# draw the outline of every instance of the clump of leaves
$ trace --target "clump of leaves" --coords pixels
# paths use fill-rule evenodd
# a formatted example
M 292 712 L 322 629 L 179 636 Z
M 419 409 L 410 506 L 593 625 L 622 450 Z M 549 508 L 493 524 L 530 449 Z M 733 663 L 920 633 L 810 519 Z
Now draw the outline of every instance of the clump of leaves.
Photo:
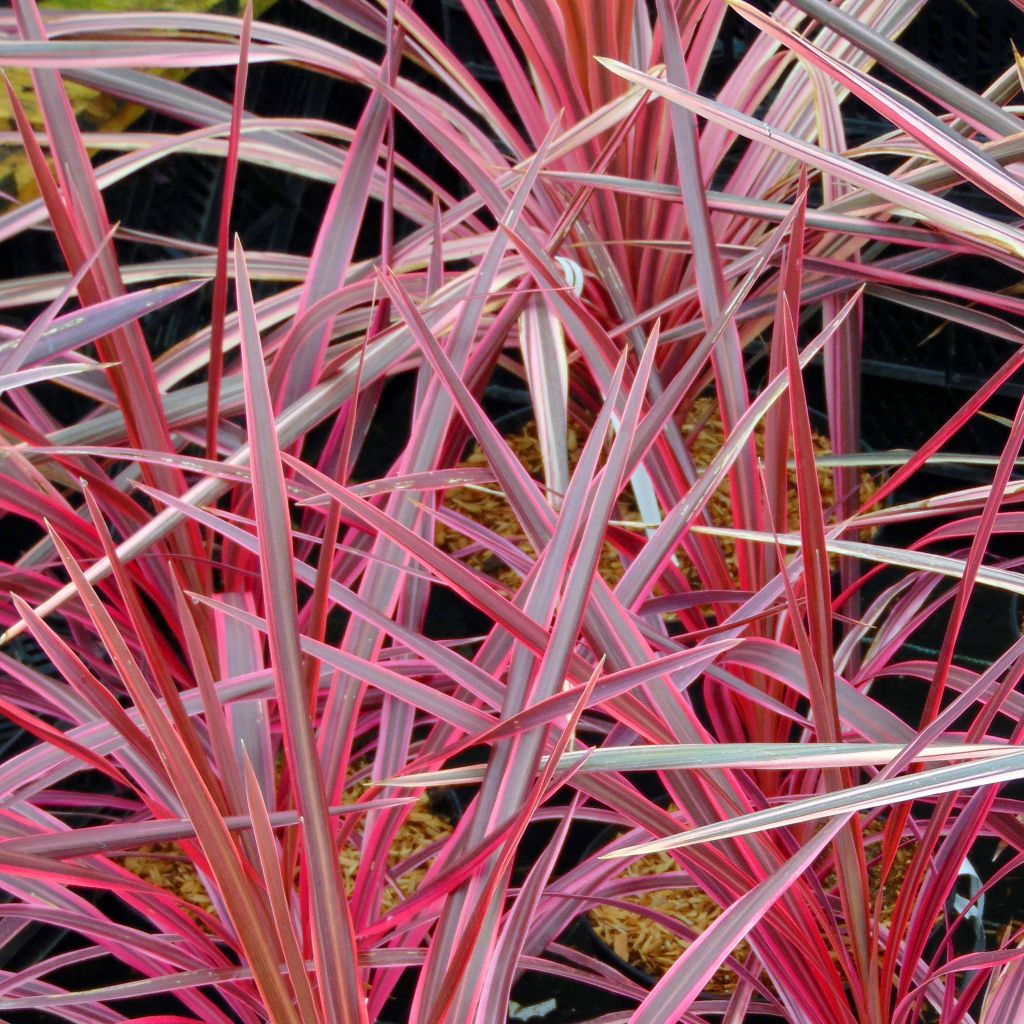
M 987 556 L 993 536 L 1020 531 L 1014 470 L 1024 426 L 1018 411 L 986 485 L 881 507 L 965 426 L 1024 361 L 1018 295 L 957 284 L 962 262 L 1024 266 L 1018 66 L 976 96 L 894 42 L 922 3 L 792 0 L 769 15 L 742 2 L 464 0 L 464 17 L 498 73 L 482 83 L 405 0 L 308 0 L 346 30 L 335 43 L 257 20 L 166 11 L 59 13 L 17 0 L 0 17 L 1 62 L 30 72 L 43 123 L 34 127 L 7 91 L 39 197 L 0 213 L 0 241 L 50 240 L 67 269 L 0 283 L 8 319 L 0 352 L 3 512 L 31 532 L 4 560 L 3 642 L 29 636 L 46 663 L 1 656 L 0 710 L 26 732 L 28 746 L 0 766 L 1 947 L 40 921 L 76 936 L 66 949 L 0 971 L 3 1006 L 84 1021 L 327 1022 L 378 1020 L 404 976 L 412 986 L 404 1017 L 421 1024 L 501 1020 L 516 981 L 528 970 L 590 986 L 601 1017 L 616 998 L 633 1024 L 766 1012 L 789 1021 L 1005 1024 L 1018 1014 L 1019 934 L 982 953 L 957 952 L 969 905 L 947 912 L 963 858 L 986 836 L 1005 845 L 992 885 L 1021 858 L 1020 804 L 997 787 L 1022 776 L 1019 640 L 975 672 L 952 661 L 969 600 L 979 587 L 1022 593 L 1024 576 Z M 936 432 L 909 452 L 859 454 L 861 316 L 867 296 L 1008 340 L 1007 360 Z M 620 861 L 662 850 L 721 912 L 648 992 L 568 943 L 567 929 L 597 901 L 628 895 Z M 103 191 L 176 153 L 224 162 L 217 244 L 165 237 L 166 257 L 144 264 L 125 256 L 134 225 L 109 223 Z M 331 184 L 310 254 L 249 251 L 233 210 L 235 184 L 252 164 Z M 246 109 L 248 70 L 271 61 L 362 87 L 366 105 L 341 122 L 261 115 Z M 382 909 L 393 883 L 387 853 L 427 785 L 475 785 L 416 888 Z M 434 543 L 447 492 L 470 483 L 502 492 L 529 550 L 464 517 L 458 531 L 517 569 L 514 588 Z M 82 133 L 65 102 L 64 80 L 88 84 L 176 119 L 181 131 Z M 520 378 L 537 426 L 543 480 L 526 472 L 482 404 L 497 371 Z M 173 842 L 201 876 L 213 914 L 123 870 L 125 855 Z M 210 286 L 209 318 L 159 358 L 150 354 L 140 316 Z M 716 400 L 724 441 L 707 465 L 697 466 L 680 428 L 706 396 Z M 233 103 L 147 72 L 203 66 L 234 68 Z M 827 466 L 813 443 L 806 381 L 822 366 L 832 456 Z M 711 83 L 726 15 L 751 25 L 751 42 L 729 73 Z M 579 827 L 597 823 L 628 830 L 613 858 L 580 855 Z M 869 858 L 883 887 L 908 839 L 914 850 L 895 904 L 884 913 L 868 879 Z M 365 477 L 374 437 L 408 419 L 408 437 L 392 464 Z M 853 97 L 880 119 L 878 138 L 849 147 L 842 115 Z M 452 637 L 429 626 L 439 593 L 473 612 L 473 627 Z M 875 693 L 894 677 L 924 694 L 920 713 L 904 721 Z M 864 539 L 863 530 L 920 520 L 930 532 L 906 549 Z M 706 988 L 740 942 L 751 950 L 727 1001 Z M 922 622 L 948 619 L 941 650 L 928 658 L 905 646 Z M 619 497 L 629 490 L 645 529 L 615 532 Z M 347 893 L 337 855 L 358 833 L 362 858 Z M 101 777 L 112 795 L 99 806 L 75 790 L 84 770 Z M 862 505 L 860 472 L 889 461 L 891 472 Z M 707 505 L 729 483 L 730 525 L 711 525 Z M 611 534 L 622 572 L 610 582 L 598 571 Z M 170 999 L 146 1018 L 121 1008 L 141 996 Z M 371 765 L 366 791 L 345 793 L 349 769 Z M 87 990 L 70 985 L 65 967 L 96 967 Z M 53 388 L 87 410 L 62 423 Z M 372 227 L 379 241 L 372 259 L 357 258 L 357 243 Z M 823 855 L 834 862 L 835 885 L 824 888 L 814 868 Z M 386 399 L 400 380 L 412 397 L 398 414 Z M 862 816 L 889 807 L 881 840 Z M 487 466 L 457 465 L 471 439 Z M 821 470 L 832 469 L 834 500 L 822 498 Z M 950 942 L 928 942 L 942 914 Z M 113 960 L 134 980 L 104 980 Z

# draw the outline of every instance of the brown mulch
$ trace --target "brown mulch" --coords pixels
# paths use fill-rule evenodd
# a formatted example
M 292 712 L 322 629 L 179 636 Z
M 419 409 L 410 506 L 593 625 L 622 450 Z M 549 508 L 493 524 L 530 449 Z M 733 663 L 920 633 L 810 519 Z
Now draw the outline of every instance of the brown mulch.
M 136 876 L 178 896 L 185 902 L 213 915 L 215 911 L 211 900 L 195 866 L 177 843 L 159 843 L 142 846 L 137 853 L 121 858 L 121 864 Z M 436 841 L 450 834 L 454 827 L 449 820 L 432 810 L 428 797 L 424 794 L 412 808 L 399 830 L 388 852 L 388 866 L 395 868 Z M 383 892 L 380 910 L 384 914 L 416 890 L 429 867 L 430 860 L 400 874 L 396 879 L 397 889 L 389 885 Z M 361 858 L 360 849 L 350 841 L 339 852 L 339 863 L 346 892 L 351 895 Z
M 447 491 L 444 502 L 446 507 L 509 539 L 530 556 L 534 553 L 505 497 L 494 488 L 463 486 Z M 715 400 L 701 397 L 692 404 L 685 421 L 683 431 L 697 470 L 705 470 L 720 449 L 724 440 L 724 431 Z M 543 461 L 535 424 L 529 421 L 521 430 L 506 437 L 509 446 L 530 475 L 539 480 L 543 480 Z M 466 560 L 472 567 L 497 579 L 511 589 L 517 589 L 521 577 L 493 552 L 480 550 L 470 554 Z M 709 517 L 715 526 L 726 528 L 732 525 L 732 504 L 728 482 L 724 482 L 708 501 Z M 456 553 L 471 543 L 468 538 L 440 522 L 435 530 L 435 541 L 445 552 Z M 623 571 L 621 559 L 612 546 L 606 544 L 598 567 L 602 577 L 611 584 L 617 582 Z M 821 469 L 818 474 L 823 508 L 831 508 L 835 502 L 833 475 L 830 469 Z M 619 521 L 639 522 L 640 517 L 628 488 L 620 498 Z M 800 517 L 795 471 L 789 473 L 788 506 L 790 522 L 795 524 Z M 567 442 L 570 469 L 574 468 L 581 454 L 582 442 L 576 427 L 570 427 Z M 735 577 L 735 544 L 727 538 L 719 538 L 726 564 Z M 459 465 L 478 468 L 488 466 L 487 458 L 477 446 Z M 868 473 L 861 473 L 860 495 L 862 502 L 869 498 L 877 487 Z M 831 455 L 830 441 L 823 435 L 814 431 L 813 440 L 817 455 Z M 764 450 L 764 429 L 760 424 L 754 435 L 756 451 L 761 456 Z M 699 585 L 699 578 L 694 565 L 684 561 L 683 568 L 692 584 Z
M 587 915 L 596 935 L 611 948 L 619 958 L 651 977 L 660 977 L 673 965 L 689 944 L 687 940 L 662 927 L 645 914 L 602 904 L 594 907 Z M 673 918 L 698 933 L 706 929 L 722 912 L 722 908 L 698 887 L 692 885 L 660 889 L 624 897 L 625 901 L 648 907 Z M 882 893 L 881 921 L 890 925 L 894 907 L 913 855 L 912 848 L 904 844 L 897 853 Z M 678 865 L 667 852 L 644 856 L 633 862 L 619 876 L 634 877 L 656 874 L 668 874 L 678 870 Z M 735 988 L 739 979 L 732 970 L 723 967 L 713 976 L 706 989 L 710 994 L 729 995 Z M 874 863 L 869 869 L 869 890 L 873 900 L 878 894 L 881 867 Z M 751 951 L 746 943 L 741 943 L 732 954 L 742 964 Z M 831 871 L 821 881 L 826 892 L 835 889 L 837 876 Z M 884 826 L 876 821 L 867 826 L 867 831 L 874 833 Z

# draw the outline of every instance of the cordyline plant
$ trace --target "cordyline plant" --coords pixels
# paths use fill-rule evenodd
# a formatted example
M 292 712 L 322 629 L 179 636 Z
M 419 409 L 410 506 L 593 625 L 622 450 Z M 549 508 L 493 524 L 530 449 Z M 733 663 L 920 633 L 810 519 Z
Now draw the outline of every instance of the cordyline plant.
M 938 280 L 931 272 L 944 261 L 1024 266 L 1024 126 L 1018 112 L 1019 62 L 977 96 L 895 43 L 924 0 L 791 0 L 769 14 L 740 1 L 465 0 L 463 16 L 498 72 L 485 89 L 405 0 L 306 0 L 369 45 L 355 50 L 244 16 L 42 10 L 17 0 L 0 17 L 0 65 L 30 79 L 44 121 L 34 129 L 10 86 L 6 91 L 39 194 L 0 213 L 0 236 L 9 247 L 54 243 L 67 271 L 0 282 L 8 321 L 0 351 L 3 512 L 35 528 L 3 565 L 1 710 L 27 737 L 0 769 L 0 948 L 12 947 L 38 923 L 68 931 L 65 943 L 0 970 L 0 1018 L 96 1022 L 501 1022 L 525 973 L 594 991 L 592 1016 L 635 1023 L 766 1018 L 820 1024 L 1019 1022 L 1024 975 L 1018 930 L 964 946 L 985 892 L 1024 855 L 1018 804 L 998 784 L 1024 776 L 1020 728 L 1024 640 L 975 672 L 952 662 L 969 600 L 979 587 L 1024 593 L 1024 575 L 987 557 L 992 536 L 1022 530 L 1014 468 L 1024 431 L 1024 410 L 1011 421 L 989 484 L 912 503 L 886 503 L 1024 363 L 1021 296 Z M 865 294 L 1006 340 L 1007 361 L 923 446 L 892 456 L 867 505 L 861 499 L 859 355 Z M 620 871 L 653 848 L 671 851 L 677 870 L 660 884 L 697 886 L 722 912 L 702 934 L 648 912 L 692 943 L 649 990 L 574 941 L 571 926 L 597 904 L 622 905 L 660 879 Z M 217 246 L 163 238 L 180 256 L 138 265 L 120 258 L 103 190 L 181 152 L 225 162 Z M 333 185 L 310 255 L 245 251 L 232 210 L 237 170 L 248 162 Z M 364 87 L 366 103 L 352 122 L 259 117 L 245 110 L 247 68 L 273 60 Z M 533 479 L 481 405 L 497 370 L 520 377 L 543 455 L 543 480 Z M 68 79 L 176 120 L 180 132 L 81 132 L 64 95 Z M 397 864 L 388 854 L 425 787 L 457 785 L 463 807 L 452 832 Z M 127 854 L 171 841 L 199 876 L 210 906 L 202 910 L 125 869 Z M 210 320 L 156 359 L 138 318 L 203 287 L 210 288 Z M 527 548 L 444 505 L 456 485 L 502 492 Z M 681 424 L 705 395 L 715 399 L 726 439 L 707 467 L 697 468 Z M 484 629 L 438 640 L 425 626 L 430 596 L 444 590 L 474 608 Z M 409 437 L 392 465 L 369 480 L 355 473 L 375 425 L 407 420 Z M 1000 842 L 999 869 L 971 900 L 953 899 L 962 864 L 982 837 Z M 726 15 L 751 24 L 750 46 L 714 88 L 708 70 Z M 149 71 L 207 66 L 237 68 L 232 103 Z M 832 461 L 816 461 L 805 384 L 806 369 L 823 367 Z M 873 683 L 897 677 L 926 695 L 908 722 L 873 695 Z M 878 115 L 879 137 L 852 150 L 845 139 L 844 106 L 852 97 Z M 864 531 L 919 518 L 931 532 L 905 550 Z M 914 631 L 936 617 L 948 622 L 937 656 L 907 653 Z M 480 549 L 517 571 L 518 586 L 499 583 L 466 560 Z M 384 383 L 413 381 L 407 410 L 382 405 Z M 731 994 L 710 994 L 706 983 L 726 963 L 739 975 Z M 727 486 L 732 520 L 713 525 L 707 502 Z M 62 420 L 52 395 L 73 394 L 88 414 Z M 355 259 L 369 224 L 380 239 L 374 259 Z M 468 539 L 454 552 L 434 543 L 441 525 Z M 437 149 L 447 188 L 414 155 Z M 880 896 L 900 854 L 902 879 L 890 905 Z M 347 890 L 338 859 L 347 848 L 360 856 Z M 525 839 L 546 826 L 551 839 L 527 861 Z M 584 854 L 583 824 L 612 829 Z M 458 466 L 472 439 L 487 465 Z M 398 891 L 400 877 L 420 867 L 419 885 Z M 586 440 L 570 460 L 569 426 Z M 619 571 L 599 573 L 610 544 Z

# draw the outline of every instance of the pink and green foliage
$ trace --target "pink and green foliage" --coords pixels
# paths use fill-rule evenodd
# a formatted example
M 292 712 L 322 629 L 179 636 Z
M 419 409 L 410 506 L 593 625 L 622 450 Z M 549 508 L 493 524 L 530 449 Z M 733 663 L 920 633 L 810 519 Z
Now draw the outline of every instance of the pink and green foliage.
M 9 85 L 17 129 L 1 141 L 25 149 L 39 194 L 0 213 L 5 246 L 52 245 L 66 270 L 0 282 L 5 317 L 0 361 L 1 509 L 30 539 L 7 545 L 2 571 L 0 709 L 28 738 L 0 769 L 0 953 L 35 922 L 69 930 L 66 948 L 0 969 L 0 1020 L 44 1010 L 56 1020 L 316 1024 L 392 1019 L 401 982 L 405 1018 L 418 1024 L 498 1023 L 526 971 L 593 989 L 595 1016 L 643 1024 L 766 1016 L 804 1024 L 1008 1024 L 1021 1018 L 1022 932 L 1008 929 L 964 953 L 976 906 L 952 899 L 965 856 L 1000 849 L 979 899 L 1024 857 L 1023 805 L 999 786 L 1024 777 L 1023 640 L 971 670 L 953 660 L 969 602 L 982 589 L 1024 594 L 1024 573 L 990 554 L 993 538 L 1022 530 L 1016 465 L 1024 429 L 1023 405 L 988 463 L 991 483 L 910 502 L 901 490 L 1024 364 L 1023 298 L 932 274 L 940 263 L 1024 267 L 1024 137 L 1017 63 L 979 96 L 910 55 L 895 42 L 925 0 L 792 0 L 767 13 L 741 0 L 463 0 L 464 32 L 478 37 L 498 75 L 484 86 L 406 0 L 305 0 L 345 28 L 353 49 L 257 19 L 170 12 L 58 12 L 18 0 L 0 15 L 0 66 L 29 71 L 45 127 L 34 131 Z M 861 347 L 865 301 L 893 303 L 1003 339 L 1006 361 L 929 440 L 910 451 L 860 454 Z M 571 944 L 570 926 L 598 901 L 629 898 L 620 863 L 654 846 L 724 911 L 649 991 Z M 217 246 L 176 238 L 189 255 L 134 265 L 118 247 L 132 227 L 109 222 L 103 191 L 177 152 L 226 161 Z M 332 186 L 310 254 L 246 251 L 234 191 L 244 165 L 265 165 Z M 283 61 L 363 90 L 365 105 L 341 122 L 250 114 L 244 95 L 251 65 Z M 464 809 L 415 890 L 382 913 L 381 898 L 414 863 L 388 864 L 393 840 L 425 787 L 458 786 Z M 81 131 L 64 96 L 63 80 L 82 81 L 177 119 L 179 133 Z M 483 393 L 498 370 L 520 377 L 544 457 L 544 480 L 532 479 L 483 408 Z M 123 856 L 145 844 L 175 841 L 199 871 L 214 911 L 198 911 L 122 867 Z M 468 484 L 505 494 L 530 552 L 443 507 L 445 490 Z M 157 357 L 139 318 L 203 288 L 212 296 L 208 322 Z M 703 394 L 716 397 L 727 439 L 708 467 L 697 469 L 680 424 Z M 471 607 L 483 629 L 441 640 L 427 628 L 429 600 L 441 591 Z M 145 71 L 209 66 L 235 69 L 233 104 Z M 712 58 L 726 18 L 746 20 L 752 40 L 726 76 L 712 81 Z M 835 459 L 815 457 L 805 382 L 820 374 Z M 847 145 L 843 109 L 856 99 L 885 126 L 868 144 Z M 409 433 L 392 464 L 365 478 L 374 427 Z M 707 983 L 743 939 L 751 950 L 732 996 L 708 995 Z M 523 580 L 513 592 L 466 561 L 474 546 L 510 563 Z M 894 678 L 924 697 L 908 722 L 878 697 Z M 926 621 L 948 621 L 940 651 L 925 657 L 906 644 Z M 920 520 L 922 539 L 902 548 L 864 530 Z M 874 897 L 901 849 L 911 853 L 893 906 Z M 351 894 L 344 890 L 337 853 L 347 843 L 362 851 Z M 732 522 L 712 524 L 708 499 L 728 485 Z M 439 522 L 472 539 L 454 554 L 434 543 Z M 611 825 L 617 839 L 584 855 L 584 829 Z M 889 470 L 866 506 L 858 490 L 864 468 Z M 486 453 L 489 469 L 457 467 L 470 439 Z M 381 398 L 400 379 L 413 397 L 398 413 Z M 54 414 L 56 393 L 89 410 L 71 421 Z M 822 509 L 821 469 L 833 470 L 835 507 Z M 90 775 L 105 785 L 98 809 L 78 790 Z M 154 1014 L 125 999 L 171 997 Z M 373 259 L 356 258 L 367 232 L 379 239 Z M 523 862 L 536 834 L 551 836 L 542 854 Z M 598 573 L 609 544 L 623 572 Z M 587 440 L 570 462 L 569 426 Z M 625 494 L 643 522 L 622 523 Z M 800 516 L 788 510 L 791 465 Z

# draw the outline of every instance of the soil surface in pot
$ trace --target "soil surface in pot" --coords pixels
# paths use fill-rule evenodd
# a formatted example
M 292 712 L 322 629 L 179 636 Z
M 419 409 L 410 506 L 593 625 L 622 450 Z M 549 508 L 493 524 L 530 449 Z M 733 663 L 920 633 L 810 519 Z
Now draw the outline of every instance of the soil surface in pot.
M 184 901 L 211 915 L 217 914 L 197 868 L 178 843 L 161 843 L 144 846 L 136 853 L 121 859 L 122 865 L 138 877 L 176 895 Z M 388 865 L 393 869 L 404 864 L 438 841 L 450 835 L 454 827 L 451 814 L 447 817 L 425 793 L 414 805 L 400 828 L 389 850 Z M 432 862 L 432 857 L 393 876 L 395 884 L 384 889 L 380 911 L 385 914 L 402 899 L 415 892 Z M 339 852 L 339 861 L 346 892 L 351 895 L 362 853 L 357 843 L 347 842 Z M 361 825 L 356 828 L 357 837 L 361 837 Z
M 649 980 L 657 979 L 669 969 L 689 945 L 688 940 L 658 924 L 640 909 L 636 911 L 600 904 L 588 912 L 587 919 L 596 936 L 621 961 Z M 691 885 L 679 885 L 623 897 L 624 901 L 651 909 L 674 919 L 696 933 L 704 931 L 722 912 L 722 908 L 698 887 Z M 904 845 L 897 853 L 882 892 L 882 921 L 888 926 L 903 881 L 913 856 L 912 848 Z M 624 877 L 672 874 L 680 869 L 668 852 L 646 855 L 633 862 L 620 874 Z M 730 995 L 738 983 L 737 974 L 724 966 L 710 980 L 705 990 L 712 994 Z M 880 880 L 880 866 L 869 865 L 869 885 L 872 899 L 878 895 Z M 733 957 L 742 964 L 750 953 L 747 943 L 741 943 L 733 952 Z M 821 881 L 826 893 L 836 887 L 835 873 L 828 873 Z M 882 826 L 873 822 L 866 829 L 877 834 Z
M 504 495 L 494 488 L 465 486 L 448 490 L 444 503 L 446 507 L 509 539 L 525 552 L 532 555 L 533 551 Z M 702 397 L 692 404 L 682 430 L 697 469 L 705 470 L 720 450 L 724 440 L 724 430 L 715 399 Z M 506 436 L 506 441 L 530 475 L 539 480 L 543 479 L 543 460 L 535 423 L 529 420 L 517 433 Z M 521 577 L 492 551 L 476 551 L 468 555 L 467 562 L 476 569 L 495 577 L 511 589 L 518 588 Z M 708 504 L 709 517 L 715 526 L 728 527 L 733 524 L 729 486 L 726 481 L 712 496 Z M 438 524 L 434 540 L 446 551 L 455 553 L 473 542 L 445 524 Z M 621 559 L 612 544 L 606 544 L 600 562 L 601 576 L 610 583 L 617 582 L 623 571 Z M 635 529 L 640 529 L 640 516 L 630 490 L 626 489 L 620 499 L 619 520 L 622 525 L 636 524 Z M 832 471 L 822 468 L 818 473 L 823 509 L 832 509 L 836 500 Z M 583 441 L 577 428 L 570 425 L 567 438 L 567 450 L 570 469 L 574 469 L 582 452 Z M 789 471 L 788 506 L 790 526 L 798 522 L 799 510 L 795 471 Z M 488 466 L 486 455 L 476 445 L 460 465 L 478 468 Z M 861 473 L 859 499 L 867 502 L 877 488 L 869 473 Z M 735 576 L 735 544 L 726 537 L 719 540 L 727 565 Z M 813 437 L 816 453 L 821 456 L 832 454 L 829 439 L 815 430 Z M 753 437 L 758 455 L 764 453 L 764 428 L 760 424 Z M 685 561 L 683 567 L 692 584 L 699 585 L 699 579 L 695 567 Z

